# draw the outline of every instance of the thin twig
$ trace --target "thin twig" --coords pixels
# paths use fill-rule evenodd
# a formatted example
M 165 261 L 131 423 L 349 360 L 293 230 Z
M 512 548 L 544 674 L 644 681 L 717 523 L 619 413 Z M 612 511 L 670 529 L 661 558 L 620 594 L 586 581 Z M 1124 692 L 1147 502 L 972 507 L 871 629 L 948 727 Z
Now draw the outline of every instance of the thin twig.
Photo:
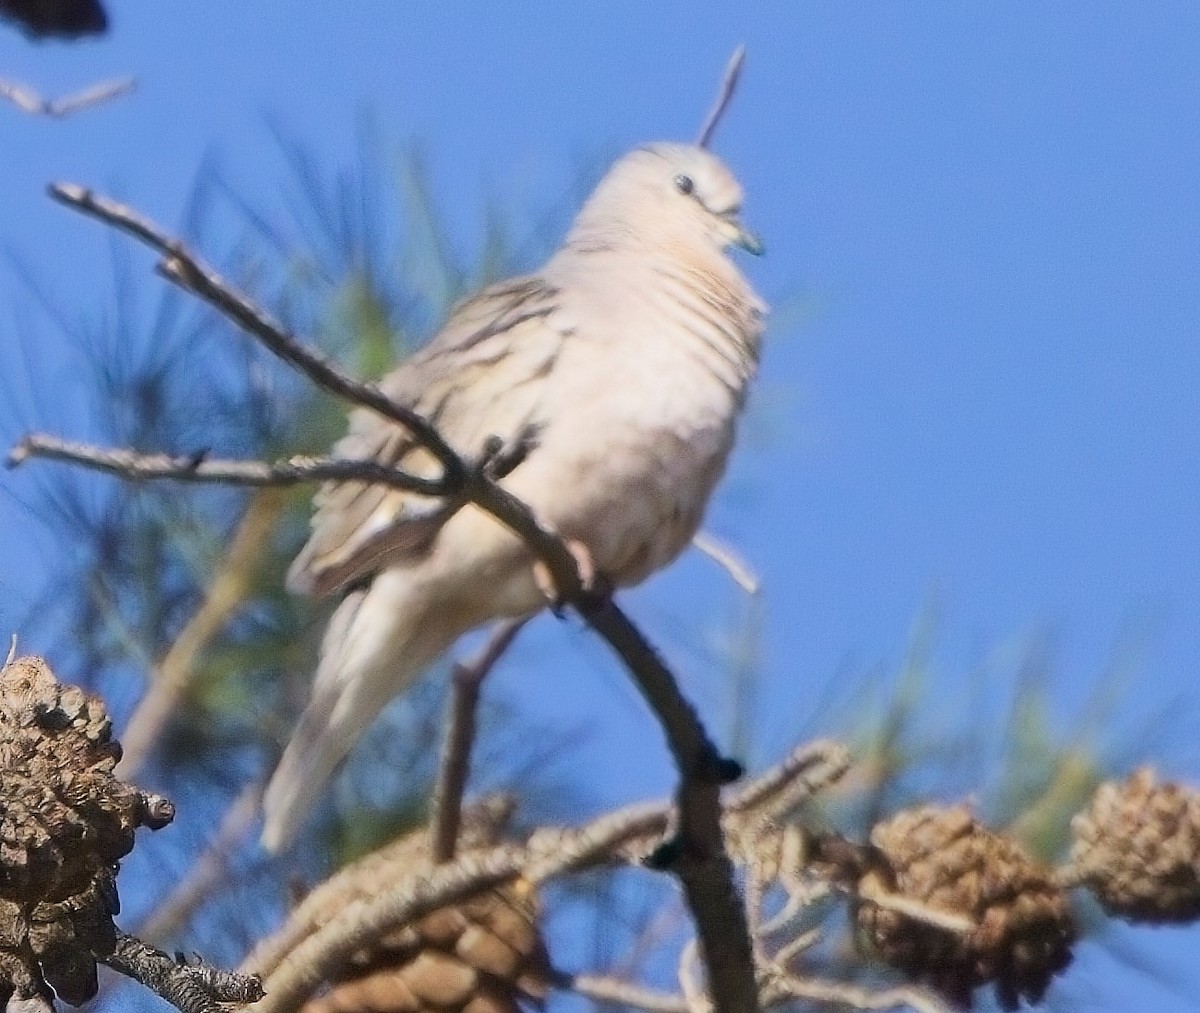
M 470 760 L 476 734 L 476 713 L 482 682 L 513 641 L 527 619 L 503 621 L 493 629 L 481 651 L 470 661 L 457 663 L 453 670 L 450 711 L 432 804 L 432 856 L 435 863 L 447 861 L 454 856 L 461 820 L 463 799 L 470 768 Z
M 254 1003 L 263 997 L 262 983 L 256 976 L 224 971 L 204 965 L 180 963 L 169 955 L 118 929 L 116 945 L 110 954 L 97 954 L 97 958 L 115 970 L 142 983 L 184 1013 L 220 1013 L 220 1003 Z
M 251 501 L 215 574 L 205 592 L 202 602 L 153 671 L 148 688 L 122 735 L 123 755 L 116 769 L 117 776 L 125 780 L 133 780 L 181 703 L 192 680 L 198 656 L 220 631 L 232 613 L 245 599 L 255 572 L 269 543 L 269 537 L 285 501 L 277 490 L 269 489 L 257 494 Z
M 580 974 L 573 975 L 562 972 L 556 972 L 551 975 L 550 983 L 553 988 L 574 993 L 597 1002 L 635 1008 L 651 1013 L 689 1013 L 689 1008 L 684 995 L 657 991 L 631 982 L 604 975 Z
M 973 920 L 963 915 L 937 908 L 901 894 L 888 890 L 874 874 L 865 877 L 852 892 L 858 897 L 868 901 L 880 908 L 893 911 L 913 920 L 959 935 L 965 935 L 975 931 L 980 926 Z
M 39 433 L 27 435 L 9 452 L 7 467 L 17 467 L 31 458 L 57 460 L 112 474 L 127 480 L 172 480 L 188 482 L 259 487 L 283 487 L 322 481 L 350 481 L 373 482 L 429 496 L 440 495 L 443 485 L 440 481 L 421 477 L 368 460 L 349 460 L 298 456 L 275 462 L 209 459 L 204 452 L 180 456 L 141 453 L 127 449 L 104 448 Z
M 244 788 L 227 810 L 211 840 L 180 882 L 171 892 L 138 927 L 138 934 L 152 941 L 164 942 L 172 938 L 188 924 L 197 909 L 221 883 L 226 875 L 231 854 L 249 830 L 257 817 L 264 788 L 263 781 L 254 781 Z
M 25 113 L 53 118 L 63 118 L 81 111 L 107 102 L 133 91 L 136 86 L 136 80 L 132 76 L 96 84 L 78 92 L 56 99 L 46 99 L 28 87 L 0 80 L 0 98 L 6 99 Z
M 794 748 L 783 761 L 765 771 L 748 783 L 732 790 L 731 807 L 740 811 L 769 805 L 774 809 L 794 808 L 810 797 L 841 778 L 849 768 L 852 759 L 845 746 L 833 740 L 815 740 Z M 787 800 L 779 801 L 784 794 Z
M 716 99 L 706 118 L 696 141 L 697 146 L 703 148 L 708 146 L 717 126 L 733 96 L 742 70 L 746 53 L 746 46 L 742 43 L 735 50 L 727 64 Z
M 730 546 L 706 531 L 698 531 L 692 540 L 693 547 L 719 565 L 742 591 L 751 596 L 757 596 L 761 589 L 761 581 L 750 565 Z
M 764 990 L 764 1006 L 773 1006 L 783 1002 L 798 1000 L 865 1011 L 880 1011 L 908 1008 L 918 1013 L 950 1013 L 949 1009 L 930 993 L 915 987 L 903 986 L 876 990 L 851 984 L 809 979 L 777 971 Z
M 429 421 L 415 411 L 388 398 L 376 385 L 355 380 L 317 353 L 305 348 L 267 313 L 221 278 L 216 271 L 186 249 L 181 241 L 169 235 L 149 219 L 130 208 L 75 184 L 54 183 L 49 188 L 50 195 L 61 203 L 129 234 L 163 256 L 158 270 L 166 278 L 202 299 L 324 390 L 366 408 L 408 429 L 416 440 L 436 457 L 443 469 L 441 493 L 451 496 L 465 479 L 466 464 Z

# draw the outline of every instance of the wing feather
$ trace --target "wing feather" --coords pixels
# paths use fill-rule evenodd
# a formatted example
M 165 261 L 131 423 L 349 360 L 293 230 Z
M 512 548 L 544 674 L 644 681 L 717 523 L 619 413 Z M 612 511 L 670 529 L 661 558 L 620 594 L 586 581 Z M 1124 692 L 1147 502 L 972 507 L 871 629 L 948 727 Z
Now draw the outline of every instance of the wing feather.
M 527 427 L 536 425 L 543 379 L 552 368 L 565 332 L 555 319 L 559 292 L 535 275 L 490 286 L 457 306 L 442 330 L 427 346 L 381 380 L 380 387 L 389 397 L 418 411 L 436 425 L 450 445 L 466 457 L 478 456 L 491 436 L 516 441 Z M 448 514 L 442 500 L 360 481 L 325 484 L 316 494 L 311 536 L 289 570 L 288 585 L 295 591 L 324 597 L 376 572 L 382 565 L 419 557 L 429 550 Z M 348 432 L 333 448 L 334 457 L 356 460 L 372 459 L 422 476 L 435 477 L 440 473 L 436 459 L 413 441 L 406 430 L 365 409 L 352 412 Z

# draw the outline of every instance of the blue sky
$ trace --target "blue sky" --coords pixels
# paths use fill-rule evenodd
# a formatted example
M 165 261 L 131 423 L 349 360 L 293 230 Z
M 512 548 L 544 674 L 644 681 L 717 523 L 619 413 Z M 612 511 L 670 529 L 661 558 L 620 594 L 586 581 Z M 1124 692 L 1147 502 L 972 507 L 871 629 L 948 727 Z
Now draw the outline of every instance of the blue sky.
M 33 46 L 11 31 L 0 32 L 0 76 L 54 95 L 129 72 L 140 80 L 137 94 L 65 122 L 38 121 L 0 104 L 0 242 L 48 285 L 64 313 L 94 314 L 110 292 L 108 238 L 42 197 L 45 182 L 63 178 L 109 187 L 166 223 L 180 220 L 199 162 L 214 156 L 247 197 L 269 207 L 281 168 L 267 123 L 277 122 L 331 165 L 350 160 L 360 113 L 370 112 L 387 137 L 420 141 L 456 228 L 470 238 L 488 194 L 530 204 L 567 189 L 577 165 L 651 139 L 692 137 L 732 46 L 749 44 L 745 81 L 715 144 L 747 186 L 746 214 L 766 240 L 769 256 L 744 268 L 779 311 L 741 455 L 711 515 L 711 527 L 749 558 L 766 585 L 762 741 L 780 749 L 800 727 L 821 729 L 808 703 L 839 672 L 897 665 L 916 617 L 932 595 L 940 604 L 939 657 L 951 706 L 955 675 L 997 647 L 1044 629 L 1054 634 L 1054 697 L 1069 711 L 1131 642 L 1141 643 L 1133 702 L 1149 710 L 1179 701 L 1193 709 L 1200 662 L 1200 186 L 1200 7 L 1192 3 L 1123 4 L 791 3 L 610 2 L 602 5 L 330 2 L 267 5 L 215 0 L 203 5 L 114 3 L 111 37 L 79 46 Z M 700 663 L 685 645 L 696 613 L 718 622 L 736 613 L 738 600 L 702 560 L 691 559 L 634 598 L 634 608 L 688 676 Z M 593 659 L 579 684 L 546 686 L 530 705 L 576 717 L 636 707 L 597 647 L 547 624 L 539 642 Z M 25 518 L 0 494 L 0 589 L 9 602 L 47 557 L 24 536 Z M 0 264 L 0 364 L 13 352 L 28 292 L 7 261 Z M 615 797 L 661 790 L 671 778 L 650 746 L 648 762 L 611 790 Z M 693 671 L 702 705 L 720 726 L 723 694 Z M 1193 746 L 1171 751 L 1172 770 L 1195 776 L 1199 758 Z M 52 371 L 67 366 L 51 341 L 35 349 Z

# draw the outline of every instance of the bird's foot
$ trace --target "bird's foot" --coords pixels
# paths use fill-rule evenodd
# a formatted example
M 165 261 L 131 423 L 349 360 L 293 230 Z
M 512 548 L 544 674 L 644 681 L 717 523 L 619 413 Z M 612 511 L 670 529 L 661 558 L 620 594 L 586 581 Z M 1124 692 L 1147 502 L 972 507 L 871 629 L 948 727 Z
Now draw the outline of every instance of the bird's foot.
M 591 553 L 583 542 L 568 538 L 563 538 L 562 543 L 574 560 L 582 592 L 588 593 L 596 589 L 598 582 L 598 576 Z M 538 589 L 550 607 L 556 614 L 560 613 L 565 602 L 565 598 L 548 566 L 541 559 L 533 563 L 533 578 Z

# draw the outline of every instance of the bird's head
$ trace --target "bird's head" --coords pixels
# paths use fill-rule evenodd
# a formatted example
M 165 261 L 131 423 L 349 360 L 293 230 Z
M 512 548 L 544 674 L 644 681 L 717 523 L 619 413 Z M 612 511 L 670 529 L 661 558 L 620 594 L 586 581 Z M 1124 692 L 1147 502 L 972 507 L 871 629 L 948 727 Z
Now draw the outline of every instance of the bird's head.
M 709 244 L 722 251 L 733 245 L 757 255 L 764 251 L 760 240 L 742 225 L 740 216 L 743 192 L 740 184 L 723 162 L 706 149 L 691 145 L 663 142 L 637 149 L 618 160 L 598 185 L 578 215 L 571 236 L 581 244 L 629 241 L 666 246 Z

